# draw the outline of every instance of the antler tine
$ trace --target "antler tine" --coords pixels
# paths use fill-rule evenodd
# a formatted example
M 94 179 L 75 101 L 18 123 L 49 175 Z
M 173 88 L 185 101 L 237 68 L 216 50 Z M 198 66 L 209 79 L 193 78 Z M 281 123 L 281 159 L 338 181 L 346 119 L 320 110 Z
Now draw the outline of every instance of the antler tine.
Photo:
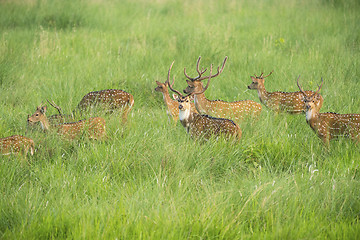
M 207 71 L 207 68 L 199 70 L 200 60 L 201 60 L 201 56 L 200 55 L 197 61 L 196 69 L 199 75 L 197 77 L 193 78 L 187 75 L 186 70 L 186 68 L 184 68 L 184 74 L 189 80 L 194 81 L 199 79 L 202 75 L 203 74 Z
M 203 90 L 199 92 L 193 92 L 193 94 L 200 94 L 204 93 L 207 89 L 209 85 L 210 81 L 210 80 L 212 77 L 211 72 L 212 74 L 212 67 L 213 67 L 211 63 L 210 70 L 210 75 L 208 76 L 208 80 L 207 84 Z
M 218 70 L 216 74 L 212 75 L 210 74 L 209 76 L 205 76 L 198 79 L 196 80 L 200 81 L 206 79 L 210 77 L 211 78 L 213 78 L 217 76 L 223 72 L 226 62 L 228 57 L 226 56 L 223 62 L 221 69 L 220 68 L 219 66 L 218 69 Z
M 313 94 L 313 96 L 317 95 L 322 87 L 323 83 L 323 78 L 321 78 L 321 84 L 322 85 L 318 86 L 318 90 Z
M 297 84 L 299 88 L 299 89 L 306 97 L 306 93 L 305 92 L 300 85 L 299 82 L 300 74 L 297 80 Z
M 264 78 L 265 78 L 271 75 L 274 71 L 273 69 L 268 75 L 263 77 Z
M 52 99 L 51 103 L 48 99 L 46 99 L 49 104 L 53 107 L 57 109 L 60 115 L 62 115 L 62 109 L 58 106 L 57 106 Z
M 173 61 L 168 71 L 168 75 L 167 80 L 166 82 L 168 83 L 170 90 L 171 90 L 180 96 L 183 97 L 183 95 L 178 91 L 172 88 L 172 87 L 174 83 L 175 77 L 173 77 L 173 81 L 171 85 L 170 82 L 170 73 L 173 65 L 175 61 Z

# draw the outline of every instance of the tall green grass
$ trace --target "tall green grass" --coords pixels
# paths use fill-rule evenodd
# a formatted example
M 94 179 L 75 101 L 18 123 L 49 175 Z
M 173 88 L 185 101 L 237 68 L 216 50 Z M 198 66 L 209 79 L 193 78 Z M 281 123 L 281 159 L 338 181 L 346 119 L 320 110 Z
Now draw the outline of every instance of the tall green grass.
M 321 92 L 325 100 L 322 110 L 343 113 L 360 112 L 358 86 L 360 52 L 359 1 L 284 1 L 280 0 L 232 1 L 140 1 L 40 1 L 0 1 L 0 138 L 18 133 L 33 138 L 37 149 L 36 154 L 26 160 L 13 156 L 0 158 L 0 239 L 45 239 L 54 238 L 97 239 L 101 238 L 172 239 L 237 239 L 241 238 L 310 239 L 358 239 L 360 234 L 359 215 L 360 209 L 359 146 L 347 139 L 334 140 L 327 149 L 306 123 L 305 117 L 274 113 L 265 108 L 258 122 L 242 124 L 243 137 L 240 143 L 234 144 L 223 141 L 199 143 L 190 138 L 179 123 L 175 126 L 168 120 L 161 95 L 154 91 L 156 80 L 165 82 L 170 64 L 175 60 L 172 73 L 175 77 L 175 88 L 182 91 L 186 86 L 183 75 L 183 67 L 193 76 L 198 56 L 202 56 L 202 66 L 220 65 L 225 56 L 229 57 L 223 73 L 212 82 L 205 95 L 211 99 L 235 100 L 249 99 L 259 102 L 257 93 L 246 88 L 250 83 L 250 75 L 275 71 L 264 83 L 269 91 L 297 91 L 296 80 L 299 75 L 304 89 L 316 89 L 323 76 L 324 84 Z M 108 141 L 96 142 L 85 139 L 74 142 L 65 141 L 55 134 L 44 134 L 26 128 L 26 117 L 35 111 L 37 105 L 52 99 L 67 113 L 72 112 L 85 93 L 108 88 L 119 88 L 134 94 L 135 103 L 127 125 L 123 126 L 118 115 L 106 116 Z M 55 109 L 48 108 L 48 114 L 56 114 Z

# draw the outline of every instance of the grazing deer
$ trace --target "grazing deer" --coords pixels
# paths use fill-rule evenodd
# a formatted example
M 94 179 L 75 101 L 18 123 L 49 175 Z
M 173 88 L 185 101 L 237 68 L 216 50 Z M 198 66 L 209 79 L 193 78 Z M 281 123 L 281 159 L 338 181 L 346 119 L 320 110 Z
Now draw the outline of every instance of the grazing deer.
M 308 94 L 307 92 L 302 90 L 301 86 L 300 86 L 298 77 L 297 84 L 303 96 L 303 98 L 306 108 L 306 121 L 323 142 L 328 145 L 330 140 L 341 136 L 344 137 L 348 137 L 357 142 L 359 142 L 360 138 L 360 114 L 339 114 L 330 112 L 322 113 L 319 112 L 320 108 L 316 103 L 316 96 L 319 92 L 323 84 L 323 78 L 321 84 L 316 92 L 312 94 Z
M 222 135 L 228 139 L 233 138 L 231 139 L 240 140 L 242 132 L 239 126 L 233 121 L 228 119 L 211 117 L 207 115 L 200 115 L 199 113 L 192 111 L 190 97 L 194 93 L 190 93 L 184 96 L 177 90 L 173 89 L 174 79 L 172 84 L 170 86 L 170 73 L 174 62 L 173 61 L 168 72 L 168 77 L 167 81 L 169 88 L 179 96 L 178 100 L 179 104 L 178 106 L 179 110 L 179 117 L 181 124 L 185 127 L 187 131 L 192 137 L 196 138 L 200 137 L 205 140 L 209 140 L 213 136 L 218 137 Z M 212 66 L 211 64 L 210 73 L 210 79 L 212 70 Z
M 215 77 L 222 73 L 224 67 L 227 60 L 226 56 L 224 60 L 221 68 L 221 70 L 219 66 L 216 74 L 207 76 L 202 76 L 206 71 L 208 69 L 199 69 L 201 57 L 199 57 L 197 63 L 196 68 L 198 76 L 193 78 L 189 76 L 186 72 L 186 68 L 184 68 L 184 75 L 188 78 L 187 82 L 188 86 L 184 91 L 185 94 L 194 93 L 194 100 L 196 108 L 200 114 L 207 114 L 216 117 L 225 118 L 229 118 L 237 122 L 244 120 L 244 118 L 251 116 L 257 117 L 261 113 L 262 105 L 251 100 L 244 100 L 232 102 L 228 102 L 220 100 L 211 100 L 207 99 L 204 93 L 207 89 L 210 83 L 210 79 Z M 208 79 L 207 85 L 204 88 L 201 80 Z
M 122 110 L 123 112 L 122 119 L 123 117 L 123 122 L 127 122 L 127 116 L 130 111 L 133 107 L 134 101 L 133 95 L 122 90 L 116 89 L 108 89 L 106 90 L 96 91 L 88 93 L 82 99 L 77 106 L 80 111 L 85 111 L 94 106 L 100 105 L 111 113 L 115 110 Z
M 81 120 L 77 122 L 58 124 L 53 125 L 49 123 L 48 119 L 45 114 L 47 109 L 46 106 L 39 106 L 35 112 L 32 116 L 28 117 L 28 123 L 33 124 L 37 122 L 40 122 L 42 129 L 45 131 L 51 130 L 52 128 L 56 129 L 58 133 L 66 138 L 70 139 L 74 139 L 80 136 L 85 133 L 89 136 L 89 138 L 98 140 L 102 140 L 106 138 L 106 133 L 105 128 L 106 124 L 104 119 L 100 117 L 91 118 L 86 120 Z
M 8 137 L 2 138 L 0 138 L 0 151 L 1 155 L 8 155 L 13 154 L 18 155 L 16 154 L 22 153 L 26 156 L 29 150 L 30 150 L 30 154 L 33 155 L 35 150 L 35 147 L 34 142 L 32 139 L 19 135 L 13 135 Z
M 160 92 L 163 94 L 163 98 L 166 106 L 167 106 L 167 114 L 171 117 L 172 117 L 175 123 L 176 123 L 179 117 L 179 107 L 178 109 L 179 104 L 177 100 L 174 100 L 170 97 L 168 89 L 168 82 L 162 83 L 158 81 L 156 81 L 157 86 L 158 85 L 155 89 L 155 91 Z M 196 111 L 196 109 L 194 104 L 192 101 L 191 105 L 192 111 Z M 173 98 L 178 100 L 178 96 L 175 94 L 173 94 Z
M 266 106 L 272 110 L 276 112 L 284 112 L 292 114 L 300 114 L 305 112 L 305 106 L 302 93 L 298 91 L 296 92 L 267 92 L 264 85 L 265 78 L 271 75 L 273 71 L 265 77 L 262 72 L 260 76 L 251 76 L 252 82 L 247 88 L 257 90 L 260 101 Z M 315 100 L 316 104 L 319 109 L 322 107 L 323 99 L 321 95 L 317 93 Z M 309 95 L 314 93 L 313 91 L 305 91 Z

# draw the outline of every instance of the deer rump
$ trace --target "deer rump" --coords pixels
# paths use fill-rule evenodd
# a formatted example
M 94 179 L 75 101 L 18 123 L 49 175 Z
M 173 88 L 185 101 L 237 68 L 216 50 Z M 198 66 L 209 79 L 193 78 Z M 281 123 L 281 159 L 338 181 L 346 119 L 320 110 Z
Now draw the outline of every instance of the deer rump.
M 97 118 L 90 118 L 85 120 L 81 120 L 77 122 L 56 125 L 54 126 L 58 128 L 58 133 L 66 138 L 71 139 L 79 138 L 82 136 L 88 137 L 92 139 L 98 140 L 102 139 L 105 135 L 105 126 L 106 124 L 104 119 L 99 117 L 95 117 Z
M 102 107 L 107 109 L 110 113 L 114 110 L 121 109 L 127 107 L 131 108 L 133 103 L 133 99 L 130 94 L 122 90 L 116 89 L 106 89 L 108 90 L 104 90 L 91 92 L 85 95 L 77 106 L 80 111 L 85 111 L 89 109 L 89 108 L 98 107 Z

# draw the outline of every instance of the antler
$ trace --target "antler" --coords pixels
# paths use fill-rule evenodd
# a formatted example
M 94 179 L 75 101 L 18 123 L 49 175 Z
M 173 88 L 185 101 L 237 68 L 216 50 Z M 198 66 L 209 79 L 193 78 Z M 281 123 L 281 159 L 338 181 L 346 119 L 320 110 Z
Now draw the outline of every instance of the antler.
M 59 106 L 55 104 L 53 100 L 51 102 L 47 99 L 46 99 L 49 104 L 53 107 L 57 109 L 60 115 L 62 115 L 62 110 Z
M 201 57 L 200 56 L 197 62 L 197 71 L 199 75 L 200 76 L 198 76 L 194 78 L 189 77 L 186 72 L 186 68 L 184 68 L 184 74 L 189 80 L 194 81 L 196 80 L 199 81 L 206 79 L 210 77 L 211 78 L 215 77 L 222 73 L 223 70 L 228 57 L 226 56 L 223 62 L 221 69 L 218 66 L 218 70 L 216 74 L 207 76 L 202 76 L 202 74 L 206 72 L 207 68 L 204 71 L 203 68 L 200 72 L 199 67 L 199 65 Z
M 168 75 L 166 83 L 168 83 L 168 85 L 170 89 L 171 90 L 177 94 L 181 97 L 183 97 L 183 98 L 188 96 L 192 93 L 185 95 L 185 96 L 180 93 L 180 92 L 175 89 L 172 88 L 172 87 L 174 83 L 175 77 L 173 77 L 173 81 L 171 85 L 170 82 L 170 73 L 173 65 L 175 61 L 173 61 L 168 71 Z
M 321 88 L 322 88 L 323 82 L 323 78 L 321 78 L 321 82 L 322 80 L 320 87 L 319 85 L 317 92 L 316 90 L 315 94 L 312 95 L 312 97 L 313 97 L 318 94 Z
M 211 63 L 210 70 L 210 75 L 208 76 L 208 80 L 207 84 L 203 90 L 199 92 L 193 92 L 193 94 L 200 94 L 204 93 L 207 89 L 209 85 L 211 77 L 213 77 L 211 75 L 212 71 L 212 67 L 213 67 Z
M 259 78 L 257 79 L 262 78 L 263 79 L 271 75 L 274 71 L 273 69 L 267 76 L 263 76 L 264 73 L 262 72 L 260 76 L 258 76 L 255 74 L 254 73 L 255 78 Z
M 299 82 L 300 74 L 297 80 L 297 84 L 299 88 L 299 89 L 306 97 L 306 93 L 305 92 L 300 85 Z
M 317 95 L 322 87 L 323 83 L 323 78 L 321 78 L 322 83 L 320 84 L 322 85 L 318 86 L 318 90 L 311 96 L 311 98 Z M 305 92 L 299 84 L 299 82 L 300 74 L 297 80 L 297 84 L 301 92 L 306 96 L 306 93 Z
M 203 74 L 206 72 L 207 68 L 206 69 L 202 69 L 200 72 L 199 67 L 199 66 L 201 58 L 201 57 L 200 55 L 197 61 L 197 67 L 196 69 L 199 75 L 197 76 L 199 77 L 191 78 L 191 77 L 187 75 L 186 70 L 186 68 L 184 68 L 184 74 L 189 80 L 194 81 L 200 78 L 202 75 Z

